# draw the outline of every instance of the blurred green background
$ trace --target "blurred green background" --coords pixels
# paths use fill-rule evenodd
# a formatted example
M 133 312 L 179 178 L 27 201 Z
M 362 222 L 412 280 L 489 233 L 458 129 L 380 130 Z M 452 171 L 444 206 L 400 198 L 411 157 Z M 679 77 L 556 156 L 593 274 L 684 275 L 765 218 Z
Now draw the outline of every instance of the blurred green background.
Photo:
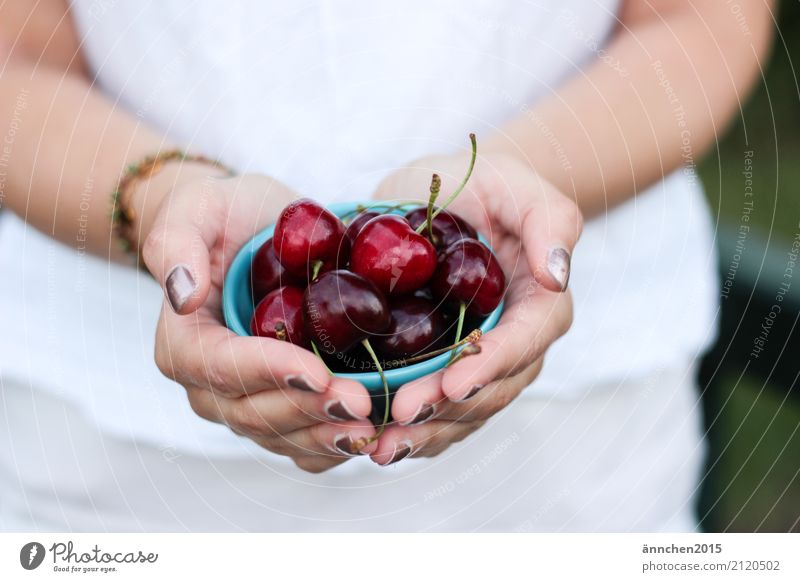
M 775 39 L 772 57 L 754 93 L 731 128 L 698 168 L 716 216 L 722 280 L 742 254 L 730 296 L 723 304 L 720 340 L 706 360 L 701 376 L 711 454 L 699 506 L 703 527 L 708 531 L 800 531 L 800 398 L 797 387 L 800 370 L 800 332 L 798 318 L 800 299 L 800 263 L 794 268 L 790 291 L 769 335 L 768 348 L 758 359 L 750 357 L 753 341 L 770 309 L 789 262 L 788 253 L 794 238 L 800 234 L 800 95 L 798 87 L 800 56 L 800 1 L 784 0 L 779 9 L 779 33 Z M 753 197 L 745 199 L 744 184 L 745 151 L 753 151 Z M 738 229 L 741 224 L 749 224 L 752 230 L 736 249 Z M 749 223 L 742 222 L 746 199 L 754 202 Z

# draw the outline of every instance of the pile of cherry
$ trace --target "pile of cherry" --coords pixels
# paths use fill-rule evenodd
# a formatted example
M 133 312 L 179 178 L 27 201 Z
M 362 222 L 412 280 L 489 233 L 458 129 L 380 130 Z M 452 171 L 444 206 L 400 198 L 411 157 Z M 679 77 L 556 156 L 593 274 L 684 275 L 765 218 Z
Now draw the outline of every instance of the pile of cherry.
M 444 208 L 461 192 L 471 173 L 475 158 L 475 143 L 473 135 L 473 158 L 464 181 L 440 208 L 435 205 L 441 183 L 437 175 L 433 177 L 428 206 L 402 204 L 367 207 L 345 216 L 347 223 L 312 200 L 302 198 L 286 206 L 279 215 L 272 237 L 257 250 L 251 266 L 251 287 L 256 308 L 251 323 L 251 334 L 286 341 L 315 351 L 332 370 L 356 372 L 377 370 L 383 378 L 383 368 L 407 365 L 450 351 L 452 363 L 458 347 L 472 345 L 481 336 L 478 329 L 461 338 L 464 327 L 490 314 L 501 302 L 505 289 L 505 276 L 491 250 L 479 240 L 474 227 Z

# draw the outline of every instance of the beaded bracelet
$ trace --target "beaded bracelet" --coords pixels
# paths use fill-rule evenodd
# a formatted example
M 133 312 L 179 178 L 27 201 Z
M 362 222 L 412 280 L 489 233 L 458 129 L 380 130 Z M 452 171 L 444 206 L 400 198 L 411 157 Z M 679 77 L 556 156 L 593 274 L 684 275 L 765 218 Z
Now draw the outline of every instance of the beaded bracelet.
M 231 175 L 235 175 L 232 170 L 215 160 L 199 155 L 191 155 L 179 150 L 168 150 L 153 156 L 148 156 L 138 163 L 129 165 L 126 169 L 111 197 L 112 208 L 111 212 L 112 228 L 123 252 L 132 257 L 134 264 L 139 265 L 139 256 L 132 236 L 136 213 L 129 203 L 129 194 L 133 187 L 138 181 L 148 179 L 155 175 L 163 168 L 166 163 L 174 160 L 205 163 L 224 170 Z

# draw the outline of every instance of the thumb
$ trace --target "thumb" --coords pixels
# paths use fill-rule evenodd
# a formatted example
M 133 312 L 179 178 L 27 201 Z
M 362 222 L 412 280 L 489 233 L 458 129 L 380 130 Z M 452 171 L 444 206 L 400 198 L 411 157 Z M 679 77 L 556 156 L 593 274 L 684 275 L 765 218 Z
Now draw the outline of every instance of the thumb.
M 569 280 L 572 253 L 583 228 L 582 215 L 576 204 L 553 186 L 537 176 L 532 179 L 530 175 L 518 180 L 510 179 L 506 184 L 506 190 L 510 195 L 510 200 L 494 200 L 494 213 L 504 228 L 520 238 L 530 270 L 537 282 L 550 291 L 561 292 L 566 291 Z
M 213 220 L 209 220 L 211 208 L 197 201 L 205 193 L 195 192 L 188 193 L 178 190 L 164 200 L 152 228 L 143 245 L 142 257 L 149 271 L 162 287 L 168 302 L 175 313 L 183 315 L 196 311 L 207 299 L 210 288 L 210 249 L 216 238 Z M 205 212 L 199 215 L 198 210 L 204 208 Z

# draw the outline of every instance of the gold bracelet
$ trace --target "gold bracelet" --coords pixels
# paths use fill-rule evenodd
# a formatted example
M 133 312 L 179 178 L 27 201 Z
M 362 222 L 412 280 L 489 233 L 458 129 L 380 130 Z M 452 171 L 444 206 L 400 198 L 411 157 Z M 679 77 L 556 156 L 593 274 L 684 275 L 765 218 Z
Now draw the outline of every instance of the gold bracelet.
M 112 228 L 114 234 L 119 242 L 121 249 L 132 258 L 135 265 L 139 266 L 140 262 L 137 248 L 133 241 L 133 229 L 136 218 L 136 213 L 129 203 L 129 195 L 135 184 L 140 181 L 148 179 L 157 174 L 167 162 L 174 160 L 205 163 L 224 170 L 231 175 L 235 175 L 233 171 L 219 162 L 204 156 L 187 154 L 179 150 L 168 150 L 153 156 L 148 156 L 138 163 L 129 165 L 126 169 L 111 197 L 112 208 L 111 212 Z

